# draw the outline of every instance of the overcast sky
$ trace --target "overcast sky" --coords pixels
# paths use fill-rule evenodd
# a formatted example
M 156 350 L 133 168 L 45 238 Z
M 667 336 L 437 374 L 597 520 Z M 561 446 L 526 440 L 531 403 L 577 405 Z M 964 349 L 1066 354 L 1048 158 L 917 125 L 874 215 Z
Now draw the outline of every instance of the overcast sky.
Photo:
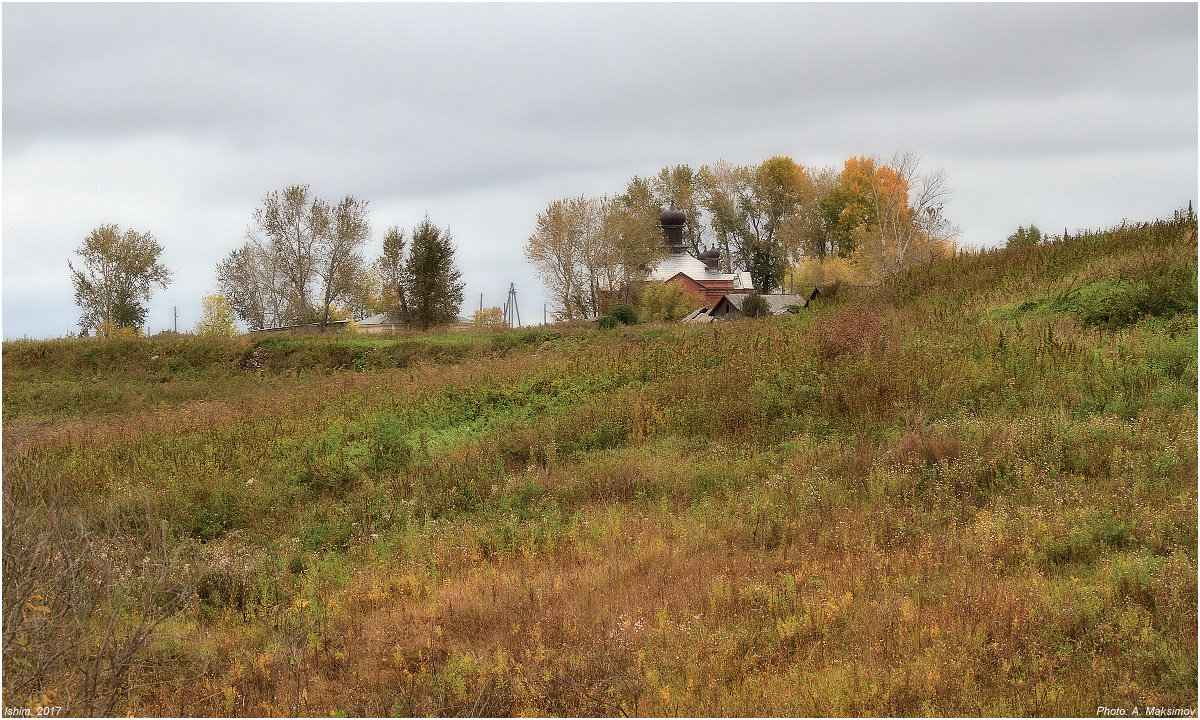
M 1021 223 L 1052 232 L 1168 216 L 1197 196 L 1197 4 L 361 4 L 3 4 L 3 337 L 60 337 L 78 326 L 66 262 L 93 227 L 109 222 L 155 235 L 175 280 L 149 302 L 148 331 L 158 330 L 194 326 L 203 294 L 216 291 L 215 264 L 243 241 L 254 210 L 269 191 L 300 182 L 330 200 L 350 194 L 370 201 L 373 257 L 388 226 L 412 227 L 425 216 L 453 233 L 466 286 L 464 315 L 479 304 L 500 305 L 515 282 L 523 321 L 541 320 L 544 291 L 522 254 L 538 213 L 557 198 L 622 192 L 630 178 L 676 164 L 702 165 L 719 159 L 748 164 L 784 154 L 807 166 L 839 166 L 851 155 L 914 151 L 928 170 L 944 169 L 954 193 L 947 209 L 967 246 L 996 246 Z

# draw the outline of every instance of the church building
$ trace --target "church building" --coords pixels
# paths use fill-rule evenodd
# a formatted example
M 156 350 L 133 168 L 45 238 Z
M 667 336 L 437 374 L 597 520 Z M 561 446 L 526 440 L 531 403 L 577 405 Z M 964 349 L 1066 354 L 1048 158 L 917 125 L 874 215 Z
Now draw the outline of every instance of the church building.
M 687 216 L 673 204 L 660 214 L 660 225 L 668 255 L 650 270 L 648 280 L 679 284 L 686 295 L 706 308 L 713 308 L 723 296 L 734 294 L 749 294 L 754 288 L 749 272 L 731 273 L 719 273 L 719 250 L 713 249 L 694 256 L 687 251 L 683 241 L 683 230 Z

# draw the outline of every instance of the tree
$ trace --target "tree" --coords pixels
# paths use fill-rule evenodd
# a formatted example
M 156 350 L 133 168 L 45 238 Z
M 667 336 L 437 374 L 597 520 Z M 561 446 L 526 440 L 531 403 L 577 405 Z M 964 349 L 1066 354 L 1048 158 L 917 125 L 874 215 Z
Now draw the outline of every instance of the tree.
M 944 216 L 944 206 L 950 195 L 944 171 L 920 173 L 921 158 L 912 152 L 895 153 L 880 169 L 877 191 L 877 209 L 880 219 L 880 241 L 888 247 L 880 254 L 882 275 L 892 274 L 914 264 L 928 262 L 953 250 L 953 239 L 959 231 Z
M 406 241 L 403 230 L 396 226 L 391 226 L 384 237 L 381 253 L 372 264 L 381 281 L 381 288 L 379 310 L 394 320 L 407 319 L 409 313 L 406 296 L 406 288 L 408 284 L 405 267 L 405 251 Z
M 267 247 L 250 240 L 241 247 L 236 249 L 217 265 L 216 274 L 221 294 L 226 298 L 235 314 L 253 330 L 282 326 L 294 321 L 287 315 L 291 304 L 287 299 L 286 289 L 283 285 L 283 276 L 276 260 Z
M 405 274 L 409 281 L 408 293 L 409 322 L 423 329 L 452 322 L 456 319 L 463 297 L 464 284 L 460 280 L 461 274 L 454 265 L 454 249 L 450 232 L 441 230 L 425 218 L 412 232 L 411 246 L 405 268 Z
M 838 239 L 835 234 L 836 209 L 832 222 L 826 213 L 826 207 L 831 193 L 836 190 L 839 172 L 835 169 L 831 167 L 809 172 L 812 188 L 812 197 L 802 205 L 802 224 L 800 230 L 800 252 L 806 259 L 815 259 L 823 261 L 827 255 L 839 255 L 845 257 L 838 245 Z
M 684 212 L 686 218 L 683 233 L 685 247 L 695 255 L 702 251 L 705 224 L 703 220 L 700 200 L 699 175 L 687 165 L 677 165 L 673 167 L 664 167 L 650 182 L 650 187 L 653 191 L 655 215 L 659 207 L 674 203 L 678 209 Z
M 556 318 L 568 320 L 590 316 L 594 313 L 592 304 L 584 298 L 590 294 L 587 251 L 593 240 L 589 237 L 595 224 L 593 202 L 581 196 L 552 201 L 545 210 L 537 216 L 534 234 L 528 239 L 525 249 L 526 258 L 535 266 L 535 271 L 545 285 L 556 308 Z
M 751 167 L 730 164 L 722 159 L 711 165 L 702 166 L 698 176 L 701 204 L 709 216 L 709 222 L 721 253 L 721 271 L 732 272 L 736 269 L 747 269 L 746 256 L 741 247 L 744 236 L 744 201 L 751 193 Z
M 588 198 L 583 196 L 553 201 L 538 217 L 534 234 L 527 241 L 524 253 L 549 291 L 557 319 L 594 318 L 608 305 L 614 302 L 634 303 L 646 274 L 646 269 L 662 255 L 661 239 L 657 226 L 660 208 L 653 200 L 645 182 L 635 178 L 624 195 L 614 197 Z
M 312 287 L 316 263 L 316 244 L 318 236 L 325 232 L 328 222 L 327 203 L 311 196 L 308 185 L 292 185 L 281 191 L 273 191 L 264 198 L 262 207 L 256 210 L 253 216 L 255 224 L 264 237 L 259 239 L 251 235 L 251 241 L 264 246 L 284 282 L 276 288 L 283 294 L 288 306 L 287 314 L 295 324 L 305 326 L 313 322 Z
M 497 330 L 507 329 L 509 326 L 505 319 L 503 309 L 498 307 L 489 307 L 475 310 L 472 316 L 472 323 L 475 329 L 480 330 L 492 329 Z
M 787 267 L 789 258 L 799 253 L 809 212 L 805 212 L 815 194 L 813 183 L 804 168 L 788 157 L 778 156 L 768 159 L 756 167 L 731 165 L 723 161 L 701 168 L 700 177 L 704 205 L 708 212 L 714 233 L 728 260 L 726 271 L 748 270 L 756 287 L 766 293 L 778 288 Z
M 1034 225 L 1032 225 L 1027 229 L 1020 225 L 1016 232 L 1008 236 L 1006 246 L 1010 248 L 1015 247 L 1025 247 L 1037 245 L 1042 242 L 1042 235 L 1039 229 Z
M 367 220 L 367 202 L 346 195 L 337 205 L 322 210 L 328 213 L 314 244 L 317 274 L 322 284 L 320 327 L 325 328 L 331 319 L 331 308 L 338 304 L 350 307 L 364 291 L 366 267 L 360 249 L 369 240 L 370 226 Z
M 598 284 L 606 301 L 599 304 L 606 305 L 615 302 L 635 304 L 645 282 L 647 268 L 658 262 L 665 253 L 657 220 L 662 209 L 656 204 L 648 201 L 647 196 L 627 194 L 613 198 L 603 197 L 598 202 L 599 224 L 595 240 L 600 251 L 595 270 L 599 275 Z M 603 308 L 598 306 L 592 309 L 598 314 Z
M 101 336 L 117 330 L 134 330 L 144 325 L 147 310 L 142 303 L 149 301 L 154 286 L 167 287 L 173 273 L 158 260 L 163 249 L 151 235 L 130 230 L 122 232 L 117 224 L 100 225 L 90 233 L 76 252 L 82 259 L 81 270 L 68 261 L 77 303 L 82 310 L 79 326 L 83 329 L 95 329 Z
M 228 300 L 220 293 L 203 296 L 201 316 L 195 327 L 195 334 L 203 336 L 231 337 L 237 334 L 233 310 Z
M 868 277 L 878 281 L 915 263 L 929 261 L 954 250 L 953 238 L 958 232 L 944 216 L 944 204 L 950 195 L 943 172 L 919 174 L 920 159 L 912 153 L 899 153 L 885 164 L 871 157 L 853 157 L 847 160 L 839 179 L 838 186 L 827 193 L 820 203 L 821 213 L 831 234 L 839 244 L 838 256 L 852 256 Z
M 254 229 L 247 232 L 247 243 L 229 254 L 217 267 L 218 284 L 237 316 L 253 329 L 293 325 L 306 326 L 315 322 L 323 328 L 331 321 L 334 307 L 365 307 L 369 281 L 361 251 L 370 234 L 366 202 L 348 195 L 335 205 L 311 194 L 308 185 L 293 185 L 267 194 L 253 215 Z
M 868 204 L 866 198 L 856 194 L 842 182 L 840 176 L 838 183 L 824 194 L 818 202 L 818 209 L 829 243 L 828 253 L 840 258 L 848 258 L 856 252 L 858 245 L 858 231 L 874 222 L 874 213 Z M 818 251 L 815 255 L 824 259 L 825 253 Z

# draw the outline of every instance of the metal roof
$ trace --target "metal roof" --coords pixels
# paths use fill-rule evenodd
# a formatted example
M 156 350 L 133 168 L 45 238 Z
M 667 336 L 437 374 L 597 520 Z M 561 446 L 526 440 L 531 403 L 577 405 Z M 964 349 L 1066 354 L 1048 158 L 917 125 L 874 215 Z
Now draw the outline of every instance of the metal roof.
M 761 296 L 766 302 L 772 314 L 778 315 L 787 312 L 789 306 L 806 307 L 808 299 L 803 295 L 765 295 Z M 735 308 L 740 311 L 748 294 L 730 294 L 721 298 L 728 302 Z
M 718 273 L 710 271 L 704 263 L 686 252 L 675 252 L 664 258 L 649 274 L 649 280 L 666 281 L 677 274 L 682 273 L 702 284 L 709 281 L 733 281 L 733 289 L 753 289 L 753 284 L 749 272 L 733 273 Z
M 379 313 L 358 321 L 358 325 L 374 325 L 397 324 L 407 324 L 402 320 L 394 319 L 387 313 Z

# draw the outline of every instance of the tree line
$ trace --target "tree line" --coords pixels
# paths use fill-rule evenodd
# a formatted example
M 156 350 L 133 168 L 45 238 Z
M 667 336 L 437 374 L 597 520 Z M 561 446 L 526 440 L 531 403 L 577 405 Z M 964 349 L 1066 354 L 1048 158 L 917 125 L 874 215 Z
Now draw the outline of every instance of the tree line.
M 268 194 L 253 215 L 253 224 L 245 242 L 217 265 L 217 283 L 236 315 L 252 329 L 300 326 L 326 328 L 331 321 L 383 312 L 396 322 L 406 322 L 423 329 L 455 320 L 462 298 L 463 283 L 454 262 L 454 248 L 451 233 L 436 226 L 427 217 L 413 229 L 409 241 L 399 227 L 390 227 L 384 235 L 382 252 L 370 263 L 362 253 L 371 235 L 367 202 L 349 195 L 334 203 L 313 194 L 307 185 L 294 185 Z
M 664 255 L 657 221 L 661 208 L 672 203 L 685 214 L 684 243 L 692 254 L 719 249 L 721 272 L 749 272 L 756 288 L 763 293 L 777 292 L 788 282 L 873 284 L 906 267 L 952 252 L 958 231 L 944 214 L 949 192 L 944 172 L 922 172 L 917 155 L 901 152 L 885 160 L 866 156 L 848 158 L 841 168 L 807 168 L 784 156 L 771 157 L 757 165 L 738 165 L 722 160 L 693 169 L 685 164 L 664 168 L 653 177 L 633 177 L 622 194 L 597 198 L 577 197 L 552 201 L 537 217 L 534 232 L 526 243 L 525 254 L 546 286 L 559 318 L 597 317 L 605 298 L 616 296 L 629 303 L 639 296 L 648 269 Z
M 331 322 L 385 312 L 391 322 L 404 323 L 423 329 L 455 321 L 461 303 L 464 285 L 456 265 L 452 234 L 425 218 L 406 235 L 397 225 L 387 228 L 379 255 L 369 262 L 364 253 L 371 237 L 368 202 L 350 195 L 333 202 L 314 194 L 307 185 L 298 184 L 268 193 L 254 212 L 244 242 L 218 263 L 215 271 L 219 292 L 205 297 L 196 331 L 205 334 L 227 334 L 234 331 L 234 317 L 253 330 L 277 327 L 327 328 Z M 151 235 L 104 224 L 91 233 L 77 251 L 82 260 L 79 269 L 68 260 L 78 306 L 83 310 L 79 321 L 82 334 L 93 332 L 104 335 L 140 333 L 153 287 L 166 288 L 173 273 L 158 260 L 163 248 Z

